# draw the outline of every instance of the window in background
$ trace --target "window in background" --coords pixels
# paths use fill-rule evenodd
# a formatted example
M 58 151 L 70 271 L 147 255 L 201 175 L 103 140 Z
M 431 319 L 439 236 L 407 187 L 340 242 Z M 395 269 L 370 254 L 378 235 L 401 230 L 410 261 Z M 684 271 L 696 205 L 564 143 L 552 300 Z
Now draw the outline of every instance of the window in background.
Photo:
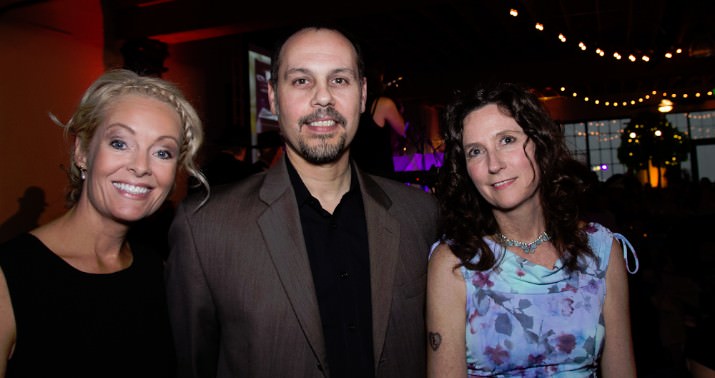
M 715 111 L 704 111 L 700 112 L 670 114 L 666 115 L 666 119 L 674 125 L 678 130 L 689 134 L 693 140 L 715 138 Z
M 621 131 L 628 123 L 630 119 L 618 119 L 612 120 L 593 121 L 569 124 L 564 124 L 564 131 L 567 144 L 576 158 L 585 163 L 596 173 L 601 181 L 605 181 L 613 175 L 626 172 L 625 166 L 618 161 L 617 154 L 617 150 L 620 145 L 620 139 Z
M 597 173 L 601 181 L 605 181 L 613 175 L 626 172 L 626 167 L 618 161 L 617 152 L 621 142 L 620 136 L 622 130 L 629 124 L 630 118 L 595 121 L 563 124 L 564 132 L 567 145 L 576 159 L 587 164 Z M 666 115 L 666 119 L 677 129 L 689 135 L 698 146 L 698 150 L 703 150 L 702 146 L 715 146 L 715 110 L 689 113 L 675 113 Z M 711 159 L 709 154 L 698 159 L 698 170 L 709 178 L 707 172 L 715 172 L 715 160 Z M 692 173 L 691 158 L 681 163 L 681 168 L 685 171 Z
M 575 123 L 571 124 L 567 124 L 563 125 L 565 140 L 568 147 L 575 158 L 585 164 L 588 164 L 588 148 L 586 138 L 586 130 L 585 123 Z
M 687 113 L 670 114 L 666 115 L 666 119 L 680 131 L 684 132 L 689 135 L 696 146 L 695 150 L 698 155 L 697 158 L 697 175 L 699 178 L 708 177 L 711 181 L 715 181 L 715 159 L 713 159 L 715 146 L 715 111 L 706 111 Z M 681 167 L 694 175 L 692 171 L 692 157 L 681 164 Z

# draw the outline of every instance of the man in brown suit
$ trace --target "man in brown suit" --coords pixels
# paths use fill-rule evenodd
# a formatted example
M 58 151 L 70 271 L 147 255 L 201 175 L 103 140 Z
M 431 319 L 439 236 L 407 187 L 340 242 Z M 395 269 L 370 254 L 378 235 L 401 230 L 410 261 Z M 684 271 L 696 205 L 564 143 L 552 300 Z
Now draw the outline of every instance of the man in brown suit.
M 285 147 L 284 158 L 272 168 L 212 194 L 207 203 L 200 207 L 201 198 L 190 198 L 180 206 L 170 232 L 172 248 L 167 271 L 168 297 L 181 377 L 420 377 L 425 375 L 425 352 L 424 309 L 427 257 L 431 243 L 436 240 L 437 205 L 431 195 L 397 182 L 363 173 L 350 162 L 349 148 L 365 106 L 366 84 L 359 49 L 345 35 L 333 29 L 312 27 L 299 30 L 288 38 L 274 56 L 269 91 L 271 110 L 278 116 Z

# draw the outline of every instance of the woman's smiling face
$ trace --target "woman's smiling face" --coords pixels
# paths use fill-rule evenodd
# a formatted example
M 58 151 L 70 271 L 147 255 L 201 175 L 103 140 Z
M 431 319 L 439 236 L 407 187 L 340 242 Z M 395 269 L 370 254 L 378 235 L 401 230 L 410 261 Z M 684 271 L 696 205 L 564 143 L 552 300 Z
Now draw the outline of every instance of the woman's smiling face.
M 472 181 L 479 192 L 493 207 L 495 211 L 509 211 L 528 203 L 538 205 L 539 198 L 537 194 L 540 180 L 538 167 L 534 166 L 535 147 L 518 123 L 495 104 L 489 104 L 470 113 L 464 120 L 463 141 L 467 170 Z
M 80 201 L 88 201 L 100 216 L 124 223 L 136 221 L 152 214 L 161 206 L 173 188 L 178 167 L 179 151 L 181 143 L 181 122 L 178 114 L 170 105 L 150 97 L 139 95 L 125 95 L 120 97 L 105 109 L 103 120 L 88 147 L 88 151 L 81 151 L 81 147 L 76 147 L 77 164 L 88 169 Z

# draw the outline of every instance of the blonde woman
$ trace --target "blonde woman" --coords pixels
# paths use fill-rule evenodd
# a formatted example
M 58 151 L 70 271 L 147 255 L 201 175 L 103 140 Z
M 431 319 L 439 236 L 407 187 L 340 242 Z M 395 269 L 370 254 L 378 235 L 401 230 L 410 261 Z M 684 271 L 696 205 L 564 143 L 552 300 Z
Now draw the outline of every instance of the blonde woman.
M 174 188 L 177 171 L 183 169 L 205 183 L 193 162 L 203 137 L 201 123 L 195 111 L 175 86 L 161 79 L 139 76 L 129 70 L 106 72 L 89 87 L 71 119 L 64 127 L 74 139 L 69 174 L 68 211 L 60 217 L 0 246 L 0 376 L 135 377 L 173 377 L 175 364 L 163 282 L 163 262 L 156 252 L 127 237 L 131 224 L 156 212 Z

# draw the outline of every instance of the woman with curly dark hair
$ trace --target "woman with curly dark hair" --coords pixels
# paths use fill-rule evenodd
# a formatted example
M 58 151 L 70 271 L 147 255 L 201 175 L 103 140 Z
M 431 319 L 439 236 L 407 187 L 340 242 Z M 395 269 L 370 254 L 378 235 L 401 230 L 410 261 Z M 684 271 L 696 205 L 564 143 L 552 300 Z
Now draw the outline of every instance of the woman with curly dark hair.
M 549 376 L 561 373 L 589 377 L 601 372 L 605 377 L 635 377 L 635 371 L 630 330 L 626 265 L 618 239 L 629 245 L 624 238 L 595 223 L 584 223 L 579 220 L 578 201 L 583 182 L 574 169 L 574 162 L 565 144 L 561 128 L 553 121 L 534 95 L 516 84 L 501 83 L 462 94 L 448 109 L 444 135 L 446 142 L 445 158 L 436 188 L 442 212 L 441 232 L 444 238 L 435 246 L 429 265 L 427 300 L 427 324 L 429 335 L 428 370 L 431 377 L 474 376 Z

